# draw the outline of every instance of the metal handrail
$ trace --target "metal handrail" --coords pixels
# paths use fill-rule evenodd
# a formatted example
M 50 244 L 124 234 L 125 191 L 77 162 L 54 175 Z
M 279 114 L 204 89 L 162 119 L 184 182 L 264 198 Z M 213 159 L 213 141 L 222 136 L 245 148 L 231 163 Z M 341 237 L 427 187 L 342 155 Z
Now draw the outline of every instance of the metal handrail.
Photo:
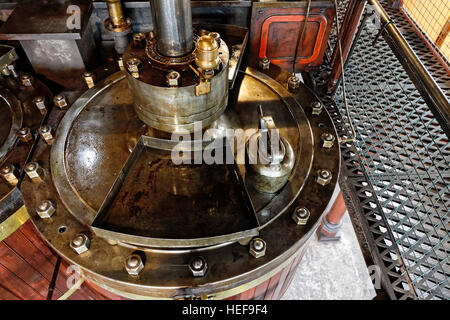
M 412 80 L 435 115 L 448 137 L 450 137 L 450 103 L 447 97 L 416 55 L 407 42 L 394 23 L 377 0 L 369 0 L 368 2 L 379 16 L 384 32 L 388 34 L 392 40 L 389 43 L 393 44 L 397 55 L 400 61 L 404 65 L 406 64 L 408 70 L 413 79 Z

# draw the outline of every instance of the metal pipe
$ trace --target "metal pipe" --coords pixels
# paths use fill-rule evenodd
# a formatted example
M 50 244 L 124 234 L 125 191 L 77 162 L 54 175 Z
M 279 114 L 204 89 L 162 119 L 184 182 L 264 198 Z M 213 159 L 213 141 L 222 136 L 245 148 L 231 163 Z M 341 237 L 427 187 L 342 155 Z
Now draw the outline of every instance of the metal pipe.
M 125 22 L 125 20 L 120 0 L 107 0 L 107 6 L 109 14 L 110 20 L 114 27 L 118 27 L 123 25 Z
M 189 53 L 193 50 L 193 42 L 192 19 L 191 5 L 190 0 L 150 0 L 151 7 L 154 25 L 154 29 L 157 40 L 157 50 L 163 55 L 171 57 L 176 57 L 183 56 Z
M 332 70 L 328 84 L 328 92 L 334 92 L 339 81 L 338 80 L 341 76 L 341 60 L 345 63 L 347 60 L 349 51 L 354 40 L 358 25 L 361 19 L 366 4 L 366 0 L 354 0 L 353 3 L 349 3 L 344 20 L 346 20 L 346 24 L 338 36 L 342 44 L 342 57 L 340 54 L 338 45 L 336 45 L 333 55 L 332 60 Z
M 447 135 L 449 135 L 450 111 L 450 104 L 446 96 L 430 74 L 423 65 L 421 61 L 410 47 L 405 39 L 387 14 L 377 0 L 369 0 L 369 2 L 379 15 L 381 24 L 392 40 L 391 44 L 395 46 L 396 55 L 402 63 L 405 66 L 409 69 L 413 82 L 415 83 L 422 95 L 429 105 L 432 104 L 430 108 L 434 113 Z

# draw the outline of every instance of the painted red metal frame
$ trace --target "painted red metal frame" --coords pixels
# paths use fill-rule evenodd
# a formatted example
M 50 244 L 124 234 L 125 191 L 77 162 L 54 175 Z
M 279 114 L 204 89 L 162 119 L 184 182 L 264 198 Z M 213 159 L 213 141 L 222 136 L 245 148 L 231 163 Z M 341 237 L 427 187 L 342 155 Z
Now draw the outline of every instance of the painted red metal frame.
M 268 57 L 272 63 L 278 64 L 285 61 L 289 61 L 293 58 L 289 56 L 287 57 L 272 58 L 267 56 L 268 41 L 268 37 L 271 24 L 281 22 L 300 22 L 305 21 L 306 17 L 305 15 L 278 15 L 276 16 L 272 16 L 266 19 L 262 25 L 261 34 L 259 57 L 260 58 Z M 316 40 L 314 45 L 312 54 L 308 57 L 298 57 L 296 63 L 309 64 L 320 58 L 321 49 L 321 45 L 326 33 L 327 20 L 323 16 L 319 15 L 310 15 L 308 18 L 308 22 L 319 22 L 319 29 L 316 36 Z
M 267 54 L 272 55 L 267 57 L 270 62 L 288 70 L 292 72 L 295 49 L 280 48 L 279 54 L 268 51 L 276 50 L 279 41 L 284 41 L 286 35 L 282 30 L 295 30 L 292 26 L 292 22 L 297 22 L 296 35 L 301 33 L 302 21 L 305 21 L 307 11 L 306 2 L 293 1 L 295 2 L 272 2 L 268 3 L 260 2 L 253 3 L 250 33 L 250 38 L 249 45 L 250 55 L 256 58 L 264 58 Z M 321 65 L 323 60 L 328 40 L 335 15 L 334 7 L 331 1 L 313 1 L 311 4 L 305 36 L 302 42 L 304 48 L 308 48 L 308 54 L 304 49 L 297 58 L 295 65 L 295 72 L 308 71 Z M 270 33 L 271 27 L 274 23 L 280 24 L 276 27 L 280 29 L 275 37 Z M 293 35 L 289 32 L 290 39 Z M 286 24 L 286 29 L 282 24 Z

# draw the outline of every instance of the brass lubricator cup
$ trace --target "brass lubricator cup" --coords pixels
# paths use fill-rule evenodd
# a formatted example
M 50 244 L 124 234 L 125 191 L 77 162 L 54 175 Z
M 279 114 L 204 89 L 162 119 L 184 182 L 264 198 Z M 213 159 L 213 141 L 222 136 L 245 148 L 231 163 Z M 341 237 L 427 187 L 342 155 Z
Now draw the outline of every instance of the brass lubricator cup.
M 207 74 L 214 70 L 218 66 L 219 62 L 219 55 L 218 46 L 215 38 L 209 35 L 204 35 L 199 38 L 196 46 L 195 59 L 196 65 L 200 68 Z

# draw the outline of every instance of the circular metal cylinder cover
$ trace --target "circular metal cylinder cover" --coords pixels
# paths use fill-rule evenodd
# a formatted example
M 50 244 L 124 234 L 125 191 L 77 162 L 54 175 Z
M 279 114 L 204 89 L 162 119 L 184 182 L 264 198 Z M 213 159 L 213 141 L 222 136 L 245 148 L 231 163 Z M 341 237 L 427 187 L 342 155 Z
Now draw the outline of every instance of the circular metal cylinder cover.
M 180 58 L 170 58 L 160 55 L 155 49 L 156 39 L 148 39 L 146 49 L 129 45 L 123 57 L 125 62 L 137 59 L 142 62 L 136 70 L 127 70 L 127 77 L 133 98 L 136 113 L 141 120 L 152 128 L 171 133 L 177 133 L 194 132 L 194 122 L 201 122 L 201 127 L 205 128 L 222 115 L 228 105 L 228 75 L 229 51 L 226 44 L 222 39 L 220 47 L 214 47 L 212 52 L 198 55 L 202 60 L 201 66 L 207 66 L 211 69 L 204 70 L 195 64 L 194 53 Z M 174 71 L 178 72 L 176 79 L 171 80 Z M 216 46 L 214 40 L 212 45 Z
M 254 189 L 246 174 L 247 166 L 239 160 L 239 150 L 233 151 L 234 164 L 190 164 L 176 165 L 170 160 L 173 141 L 145 135 L 138 108 L 134 107 L 137 87 L 150 88 L 150 94 L 161 90 L 162 99 L 177 100 L 176 89 L 188 90 L 187 86 L 167 87 L 167 70 L 155 77 L 158 85 L 150 85 L 128 73 L 118 72 L 98 81 L 66 110 L 52 109 L 56 113 L 64 112 L 52 144 L 44 146 L 34 159 L 43 170 L 38 183 L 27 178 L 22 184 L 25 203 L 33 223 L 55 251 L 70 263 L 79 266 L 85 279 L 113 296 L 137 299 L 159 298 L 178 299 L 223 299 L 235 297 L 280 297 L 287 287 L 293 270 L 300 260 L 322 217 L 331 207 L 336 197 L 340 162 L 339 144 L 335 143 L 329 148 L 321 148 L 321 136 L 326 132 L 336 135 L 332 121 L 326 110 L 314 116 L 310 107 L 317 98 L 301 83 L 297 96 L 287 91 L 287 82 L 280 83 L 250 67 L 238 75 L 236 103 L 229 106 L 217 121 L 238 133 L 258 128 L 258 105 L 276 122 L 282 140 L 295 162 L 278 192 L 267 193 Z M 291 216 L 298 207 L 308 208 L 308 220 L 298 224 Z M 316 183 L 316 172 L 325 169 L 329 171 L 331 179 L 327 184 Z M 50 217 L 39 216 L 38 210 L 44 201 L 51 203 L 52 211 Z M 280 70 L 277 79 L 287 79 L 289 75 Z M 177 71 L 182 81 L 184 71 Z M 136 58 L 144 61 L 145 53 Z M 212 79 L 218 78 L 222 68 Z M 197 97 L 191 90 L 190 98 Z

